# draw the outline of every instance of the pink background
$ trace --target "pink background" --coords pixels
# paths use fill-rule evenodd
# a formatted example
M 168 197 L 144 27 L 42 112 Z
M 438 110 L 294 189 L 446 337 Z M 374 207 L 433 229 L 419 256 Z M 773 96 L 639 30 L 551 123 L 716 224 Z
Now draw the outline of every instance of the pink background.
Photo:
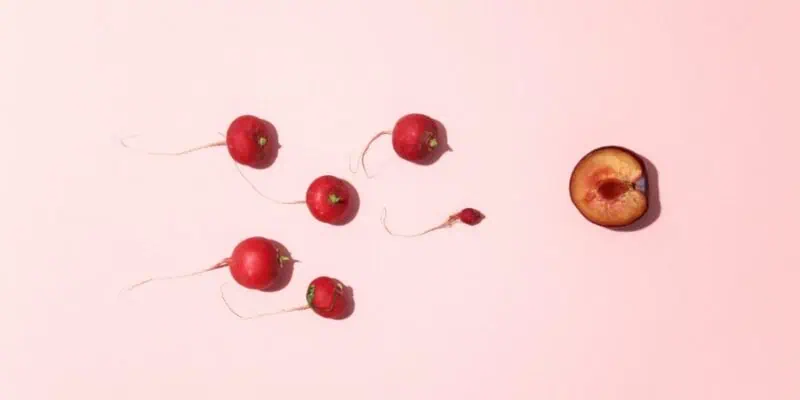
M 397 399 L 786 400 L 800 398 L 798 195 L 797 167 L 800 78 L 798 5 L 796 1 L 350 1 L 9 1 L 0 3 L 0 160 L 4 188 L 2 228 L 0 399 Z M 227 256 L 239 239 L 258 234 L 282 241 L 299 260 L 290 286 L 273 294 L 256 294 L 228 286 L 229 299 L 246 313 L 302 304 L 306 284 L 317 275 L 334 275 L 354 287 L 357 306 L 352 318 L 337 323 L 305 312 L 242 322 L 228 312 L 217 295 L 220 284 L 232 281 L 226 270 L 187 280 L 155 283 L 117 299 L 119 289 L 148 276 L 192 272 Z M 222 148 L 178 158 L 151 157 L 120 147 L 118 137 L 142 133 L 135 146 L 152 150 L 175 150 L 215 140 L 237 114 L 257 114 L 277 126 L 283 148 L 272 169 L 245 172 L 260 188 L 286 200 L 301 196 L 311 179 L 326 172 L 349 179 L 361 192 L 361 214 L 346 228 L 317 224 L 302 206 L 275 206 L 252 193 Z M 572 166 L 589 149 L 606 144 L 626 145 L 650 159 L 659 170 L 661 218 L 644 230 L 619 234 L 586 223 L 568 200 L 567 183 Z M 408 112 L 426 112 L 446 124 L 454 151 L 429 168 L 404 163 L 392 153 L 388 138 L 377 143 L 368 160 L 376 179 L 350 175 L 348 162 L 372 135 Z M 431 226 L 462 206 L 478 207 L 489 216 L 478 228 L 460 227 L 416 240 L 389 237 L 378 224 L 383 205 L 395 230 L 412 231 Z

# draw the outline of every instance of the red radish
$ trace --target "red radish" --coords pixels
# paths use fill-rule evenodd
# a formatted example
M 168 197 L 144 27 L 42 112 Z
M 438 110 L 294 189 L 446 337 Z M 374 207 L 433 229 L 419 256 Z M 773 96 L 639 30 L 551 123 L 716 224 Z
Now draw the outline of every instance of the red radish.
M 417 113 L 412 113 L 401 117 L 396 123 L 392 131 L 384 131 L 377 134 L 370 140 L 362 152 L 360 157 L 362 168 L 366 176 L 370 178 L 367 172 L 365 162 L 365 156 L 371 145 L 380 137 L 384 135 L 392 135 L 392 145 L 396 154 L 405 160 L 418 163 L 423 161 L 429 157 L 438 147 L 442 145 L 442 134 L 439 130 L 437 122 L 432 118 L 426 115 Z M 356 172 L 351 166 L 351 172 Z
M 167 280 L 194 276 L 221 268 L 228 267 L 232 276 L 237 283 L 249 289 L 262 290 L 268 289 L 277 281 L 284 263 L 291 259 L 281 254 L 275 245 L 271 240 L 261 237 L 250 237 L 240 242 L 234 249 L 231 256 L 222 260 L 210 268 L 184 275 L 147 279 L 128 288 L 130 290 L 136 287 L 155 280 Z
M 244 115 L 235 119 L 230 125 L 227 131 L 226 142 L 229 153 L 236 162 L 243 165 L 254 166 L 264 161 L 271 149 L 267 146 L 272 145 L 269 140 L 270 133 L 266 121 L 260 119 L 251 115 Z
M 278 147 L 275 130 L 271 123 L 251 115 L 241 115 L 232 121 L 225 136 L 225 140 L 200 146 L 176 153 L 168 153 L 150 152 L 146 154 L 159 155 L 170 155 L 177 156 L 212 147 L 227 146 L 229 154 L 234 161 L 238 173 L 259 195 L 275 203 L 282 204 L 302 204 L 304 201 L 290 201 L 286 202 L 275 200 L 263 194 L 242 172 L 240 164 L 254 168 L 263 168 L 269 166 L 277 151 Z M 124 147 L 129 147 L 122 138 L 121 142 Z
M 263 290 L 267 289 L 276 281 L 285 260 L 281 256 L 273 243 L 267 239 L 260 237 L 251 237 L 241 242 L 235 247 L 231 256 L 228 262 L 228 266 L 232 276 L 236 282 L 245 287 L 250 289 Z
M 200 146 L 176 153 L 148 152 L 153 155 L 182 155 L 196 151 L 213 147 L 227 146 L 229 154 L 235 162 L 246 166 L 255 167 L 264 162 L 273 150 L 273 144 L 269 138 L 274 135 L 270 124 L 266 121 L 252 115 L 241 115 L 232 121 L 228 128 L 225 140 Z M 123 138 L 121 142 L 123 146 L 128 147 Z
M 345 181 L 336 177 L 329 175 L 317 177 L 309 186 L 306 193 L 306 203 L 309 210 L 313 217 L 322 222 L 332 224 L 340 222 L 345 218 L 350 205 L 350 191 Z
M 322 222 L 330 224 L 340 224 L 346 222 L 354 210 L 354 200 L 351 195 L 351 189 L 348 183 L 342 179 L 331 175 L 322 175 L 313 180 L 307 189 L 306 193 L 305 200 L 285 202 L 280 202 L 266 196 L 262 193 L 253 185 L 253 189 L 260 195 L 271 201 L 281 204 L 306 204 L 308 209 L 314 218 Z
M 222 285 L 220 288 L 221 298 L 230 311 L 241 319 L 250 319 L 260 317 L 310 309 L 323 318 L 334 319 L 342 319 L 347 316 L 350 309 L 351 301 L 346 295 L 345 290 L 345 286 L 337 279 L 325 276 L 321 276 L 313 280 L 309 285 L 306 291 L 306 304 L 299 306 L 245 317 L 233 309 L 225 298 Z
M 451 227 L 457 223 L 463 223 L 472 226 L 479 224 L 485 217 L 481 212 L 473 208 L 465 208 L 457 213 L 451 215 L 442 223 L 419 233 L 409 235 L 395 234 L 389 229 L 386 223 L 386 210 L 384 207 L 382 219 L 382 223 L 386 231 L 393 236 L 412 237 L 422 236 L 423 235 L 437 230 Z

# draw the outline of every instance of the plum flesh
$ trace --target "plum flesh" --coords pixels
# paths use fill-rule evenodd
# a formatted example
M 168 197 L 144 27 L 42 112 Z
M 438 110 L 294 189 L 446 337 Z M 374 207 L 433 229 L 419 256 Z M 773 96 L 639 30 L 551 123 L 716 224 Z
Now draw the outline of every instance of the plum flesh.
M 631 150 L 617 146 L 607 146 L 595 149 L 584 156 L 573 169 L 570 180 L 570 195 L 572 202 L 581 214 L 592 223 L 606 227 L 624 227 L 632 224 L 641 218 L 648 210 L 647 172 L 643 160 Z

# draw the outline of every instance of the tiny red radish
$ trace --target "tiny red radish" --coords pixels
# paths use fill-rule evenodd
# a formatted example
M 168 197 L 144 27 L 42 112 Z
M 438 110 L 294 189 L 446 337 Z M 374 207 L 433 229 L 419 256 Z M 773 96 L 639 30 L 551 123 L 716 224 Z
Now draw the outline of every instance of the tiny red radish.
M 247 238 L 236 245 L 230 257 L 225 258 L 209 268 L 188 274 L 175 276 L 148 279 L 140 282 L 128 288 L 128 290 L 152 281 L 182 278 L 199 275 L 203 273 L 222 268 L 227 267 L 235 281 L 242 286 L 249 289 L 260 290 L 269 290 L 278 279 L 285 262 L 292 260 L 288 256 L 282 255 L 275 243 L 268 239 L 259 236 Z
M 391 231 L 387 225 L 386 220 L 386 210 L 384 207 L 382 218 L 382 223 L 386 231 L 393 236 L 412 237 L 418 237 L 434 231 L 446 228 L 449 228 L 458 223 L 463 223 L 467 225 L 472 226 L 479 224 L 485 217 L 481 212 L 473 208 L 465 208 L 458 212 L 449 216 L 443 223 L 418 233 L 409 235 L 397 234 Z
M 393 148 L 397 155 L 405 160 L 416 163 L 421 163 L 433 156 L 434 152 L 445 146 L 444 135 L 440 130 L 439 124 L 432 118 L 424 114 L 416 113 L 411 113 L 400 118 L 396 123 L 392 131 L 382 131 L 375 135 L 367 144 L 360 156 L 360 162 L 366 176 L 370 178 L 365 166 L 365 157 L 371 145 L 379 138 L 384 135 L 391 135 Z M 357 172 L 351 166 L 351 172 Z
M 224 140 L 173 153 L 155 152 L 147 152 L 152 155 L 167 155 L 178 156 L 208 148 L 226 146 L 231 157 L 236 163 L 254 168 L 258 168 L 268 161 L 277 148 L 274 142 L 275 133 L 271 123 L 252 115 L 241 115 L 233 120 L 228 127 Z M 123 146 L 128 147 L 123 138 L 121 142 Z
M 348 316 L 352 308 L 352 300 L 346 292 L 344 284 L 337 279 L 325 276 L 321 276 L 313 280 L 306 289 L 306 301 L 304 305 L 250 316 L 243 316 L 232 308 L 224 295 L 223 286 L 220 287 L 221 298 L 229 310 L 238 317 L 242 319 L 250 319 L 260 317 L 310 309 L 323 318 L 334 319 L 342 319 Z

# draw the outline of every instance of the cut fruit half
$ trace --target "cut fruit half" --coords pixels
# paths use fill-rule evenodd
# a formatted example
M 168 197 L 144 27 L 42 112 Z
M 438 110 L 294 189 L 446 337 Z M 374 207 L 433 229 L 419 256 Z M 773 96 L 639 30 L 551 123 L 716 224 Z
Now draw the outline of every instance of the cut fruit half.
M 573 203 L 578 210 L 586 219 L 595 224 L 606 227 L 621 227 L 631 225 L 643 216 L 648 210 L 647 172 L 643 160 L 632 151 L 618 146 L 608 146 L 595 149 L 584 156 L 573 169 L 570 181 L 570 196 Z

